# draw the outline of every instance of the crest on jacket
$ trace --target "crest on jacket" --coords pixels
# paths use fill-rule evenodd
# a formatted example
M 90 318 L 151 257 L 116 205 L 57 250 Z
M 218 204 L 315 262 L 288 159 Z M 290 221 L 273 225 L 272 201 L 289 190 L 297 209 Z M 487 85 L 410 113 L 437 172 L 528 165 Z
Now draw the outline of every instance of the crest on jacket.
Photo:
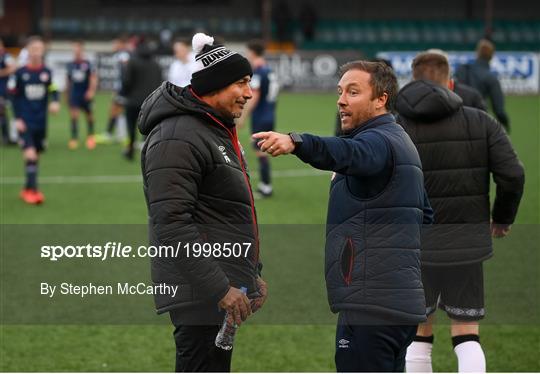
M 226 163 L 230 164 L 231 163 L 231 159 L 229 157 L 226 152 L 226 148 L 223 146 L 218 146 L 218 148 L 222 154 Z

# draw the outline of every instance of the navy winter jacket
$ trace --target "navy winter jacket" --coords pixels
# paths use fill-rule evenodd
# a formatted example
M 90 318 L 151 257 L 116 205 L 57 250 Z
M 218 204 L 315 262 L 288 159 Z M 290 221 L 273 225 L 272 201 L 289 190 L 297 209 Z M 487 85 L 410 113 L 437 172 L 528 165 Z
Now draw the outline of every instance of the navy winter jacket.
M 415 324 L 425 320 L 425 303 L 420 271 L 420 232 L 422 224 L 433 222 L 432 211 L 425 191 L 420 159 L 413 143 L 391 114 L 384 114 L 371 119 L 346 136 L 325 138 L 302 133 L 303 144 L 294 152 L 301 160 L 319 169 L 331 170 L 336 173 L 331 182 L 327 222 L 325 265 L 327 292 L 332 312 L 344 311 L 354 313 L 357 323 Z

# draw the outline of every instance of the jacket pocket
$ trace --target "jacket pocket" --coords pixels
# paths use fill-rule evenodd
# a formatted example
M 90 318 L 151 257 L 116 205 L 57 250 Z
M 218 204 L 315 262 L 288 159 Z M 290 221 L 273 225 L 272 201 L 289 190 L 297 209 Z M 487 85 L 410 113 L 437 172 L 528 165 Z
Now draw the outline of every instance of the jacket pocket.
M 355 255 L 354 246 L 351 237 L 347 237 L 344 244 L 340 260 L 341 264 L 341 269 L 343 280 L 348 287 L 352 282 L 352 277 L 354 262 Z

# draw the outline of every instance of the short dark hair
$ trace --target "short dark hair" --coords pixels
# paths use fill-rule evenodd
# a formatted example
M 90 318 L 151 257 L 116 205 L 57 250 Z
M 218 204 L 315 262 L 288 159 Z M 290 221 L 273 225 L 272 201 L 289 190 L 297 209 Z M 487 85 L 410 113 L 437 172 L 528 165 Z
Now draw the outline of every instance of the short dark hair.
M 430 80 L 440 84 L 444 85 L 450 76 L 450 68 L 448 60 L 444 54 L 435 52 L 420 52 L 414 59 L 412 63 L 412 68 L 413 78 L 416 80 Z
M 383 62 L 376 62 L 361 60 L 345 63 L 340 69 L 340 79 L 347 72 L 351 70 L 359 70 L 370 74 L 370 85 L 372 89 L 372 99 L 383 96 L 385 92 L 388 98 L 385 107 L 389 112 L 393 109 L 395 100 L 398 90 L 398 84 L 396 76 L 392 68 Z
M 490 40 L 486 39 L 481 39 L 477 44 L 476 49 L 477 57 L 488 60 L 491 60 L 494 54 L 495 50 L 495 45 Z
M 247 48 L 253 52 L 257 56 L 261 57 L 264 55 L 265 51 L 265 47 L 264 42 L 263 42 L 259 40 L 252 40 L 247 44 Z

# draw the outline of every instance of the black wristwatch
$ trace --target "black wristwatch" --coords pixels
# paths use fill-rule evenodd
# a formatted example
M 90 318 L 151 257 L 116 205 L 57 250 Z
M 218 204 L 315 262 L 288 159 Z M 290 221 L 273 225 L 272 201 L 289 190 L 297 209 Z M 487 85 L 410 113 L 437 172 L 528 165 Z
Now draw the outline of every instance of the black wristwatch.
M 301 136 L 297 133 L 293 132 L 291 132 L 287 135 L 289 135 L 295 146 L 295 150 L 293 152 L 297 150 L 303 144 L 303 140 Z

